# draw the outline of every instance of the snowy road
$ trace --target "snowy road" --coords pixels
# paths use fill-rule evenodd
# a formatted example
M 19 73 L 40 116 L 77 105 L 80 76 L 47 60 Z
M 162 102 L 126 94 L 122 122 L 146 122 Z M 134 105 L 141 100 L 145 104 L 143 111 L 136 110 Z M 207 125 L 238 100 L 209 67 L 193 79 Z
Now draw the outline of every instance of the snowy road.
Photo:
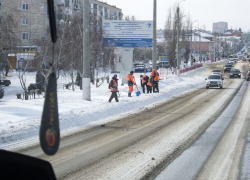
M 162 173 L 156 178 L 169 179 L 176 179 L 172 169 L 168 174 L 168 168 L 174 167 L 176 174 L 189 175 L 190 179 L 197 177 L 197 179 L 223 179 L 239 177 L 240 170 L 239 165 L 244 151 L 245 137 L 248 131 L 249 123 L 247 120 L 249 117 L 249 94 L 239 88 L 244 87 L 249 92 L 249 88 L 248 82 L 244 82 L 244 73 L 242 79 L 229 79 L 226 72 L 223 89 L 207 89 L 203 86 L 191 92 L 177 96 L 150 109 L 144 108 L 140 113 L 128 115 L 121 119 L 115 121 L 111 121 L 102 126 L 96 126 L 67 137 L 62 139 L 60 149 L 56 155 L 51 157 L 44 155 L 39 146 L 29 147 L 18 152 L 35 156 L 50 161 L 52 164 L 58 179 L 134 179 L 154 179 L 162 170 Z M 219 120 L 225 125 L 225 132 L 220 126 L 212 130 L 216 133 L 216 129 L 221 131 L 221 136 L 216 137 L 220 142 L 216 142 L 211 139 L 207 139 L 199 143 L 199 139 L 202 138 Z M 204 144 L 211 148 L 209 153 L 203 154 L 200 166 L 196 166 L 195 160 L 200 159 L 187 153 L 188 151 L 197 152 L 192 150 Z M 243 101 L 238 102 L 239 106 L 235 107 L 235 113 L 234 115 L 224 114 L 234 98 L 240 99 L 236 93 L 241 93 Z M 202 71 L 203 75 L 208 73 L 209 69 L 222 68 L 223 64 L 216 65 L 208 65 L 207 70 Z M 242 72 L 247 70 L 247 65 L 240 62 L 234 66 L 240 68 Z M 178 160 L 185 154 L 188 154 L 182 161 Z M 194 162 L 195 166 L 190 166 L 190 162 Z M 230 123 L 228 119 L 227 115 L 232 119 Z M 228 126 L 222 121 L 227 121 Z M 185 172 L 184 169 L 190 169 Z

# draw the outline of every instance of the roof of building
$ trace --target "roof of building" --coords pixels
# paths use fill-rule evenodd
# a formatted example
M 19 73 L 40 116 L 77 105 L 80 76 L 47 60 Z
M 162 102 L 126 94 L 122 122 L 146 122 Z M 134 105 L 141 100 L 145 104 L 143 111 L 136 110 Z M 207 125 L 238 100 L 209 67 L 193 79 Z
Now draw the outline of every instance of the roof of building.
M 200 40 L 199 39 L 200 37 L 195 35 L 195 37 L 193 34 L 192 39 L 192 41 L 195 42 L 199 42 Z M 206 39 L 201 36 L 201 42 L 212 42 L 210 40 Z
M 205 33 L 204 32 L 200 32 L 201 37 L 215 37 L 211 34 Z

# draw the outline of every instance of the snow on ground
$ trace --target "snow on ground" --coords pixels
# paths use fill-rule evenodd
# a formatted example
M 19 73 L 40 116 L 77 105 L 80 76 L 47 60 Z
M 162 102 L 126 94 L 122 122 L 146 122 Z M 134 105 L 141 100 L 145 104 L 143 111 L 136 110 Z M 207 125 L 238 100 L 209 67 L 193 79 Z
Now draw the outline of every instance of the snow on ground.
M 203 67 L 180 75 L 180 77 L 173 76 L 164 77 L 160 77 L 159 87 L 160 93 L 142 94 L 140 96 L 136 96 L 136 88 L 134 85 L 134 91 L 132 94 L 133 97 L 128 97 L 128 85 L 121 86 L 118 82 L 118 87 L 120 94 L 119 101 L 118 103 L 113 99 L 111 103 L 107 102 L 111 94 L 106 81 L 97 89 L 94 84 L 91 87 L 91 101 L 86 101 L 82 100 L 82 91 L 77 87 L 75 91 L 65 89 L 63 90 L 62 84 L 70 82 L 70 78 L 64 77 L 60 78 L 58 82 L 58 92 L 59 114 L 61 136 L 89 127 L 102 124 L 141 110 L 148 106 L 168 100 L 175 95 L 187 92 L 205 85 L 205 81 L 204 79 L 210 73 Z M 12 84 L 8 87 L 5 87 L 5 94 L 4 98 L 0 100 L 0 149 L 8 149 L 26 145 L 35 142 L 39 142 L 39 133 L 40 123 L 44 100 L 43 96 L 36 97 L 36 99 L 22 100 L 16 98 L 16 94 L 23 92 L 18 79 L 14 73 L 7 79 L 10 79 Z M 27 84 L 35 82 L 35 73 L 27 73 Z M 141 73 L 136 73 L 134 74 L 139 90 L 142 92 L 140 85 L 140 77 Z

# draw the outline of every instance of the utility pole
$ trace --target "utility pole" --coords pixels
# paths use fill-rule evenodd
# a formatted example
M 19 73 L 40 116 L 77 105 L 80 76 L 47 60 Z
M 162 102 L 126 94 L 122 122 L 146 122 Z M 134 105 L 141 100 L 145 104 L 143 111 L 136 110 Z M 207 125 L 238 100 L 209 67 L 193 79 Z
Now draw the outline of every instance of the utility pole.
M 156 69 L 156 0 L 154 0 L 154 4 L 153 15 L 153 46 L 152 61 L 152 68 L 155 69 Z
M 146 46 L 145 48 L 144 61 L 144 75 L 146 75 Z
M 199 60 L 201 64 L 201 41 L 200 28 L 199 30 Z
M 190 55 L 191 63 L 193 61 L 192 58 L 192 53 L 193 55 L 192 50 L 192 32 L 193 34 L 192 30 L 193 24 L 194 23 L 198 20 L 196 20 L 193 22 L 191 22 L 191 50 Z M 194 47 L 195 45 L 195 39 L 194 40 Z M 189 21 L 188 23 L 190 23 Z M 195 36 L 193 37 L 195 38 Z M 195 47 L 194 48 L 195 50 Z
M 190 62 L 192 62 L 192 23 L 191 25 L 191 47 L 190 58 Z
M 89 0 L 83 0 L 83 66 L 82 85 L 82 96 L 83 100 L 91 101 L 91 96 L 90 77 L 90 62 L 89 53 L 90 49 L 89 44 Z
M 176 45 L 177 51 L 177 76 L 178 78 L 180 73 L 180 69 L 179 54 L 179 6 L 178 4 L 177 11 L 177 47 Z

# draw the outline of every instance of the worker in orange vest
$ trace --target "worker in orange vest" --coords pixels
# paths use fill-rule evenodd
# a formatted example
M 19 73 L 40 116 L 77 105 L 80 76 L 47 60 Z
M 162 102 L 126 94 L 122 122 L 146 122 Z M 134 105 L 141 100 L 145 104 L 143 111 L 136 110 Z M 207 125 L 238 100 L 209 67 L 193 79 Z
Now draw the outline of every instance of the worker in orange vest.
M 146 75 L 140 75 L 141 82 L 141 86 L 143 90 L 144 95 L 145 93 L 145 86 L 147 86 L 148 81 L 149 77 Z M 147 94 L 148 92 L 148 86 L 147 88 Z
M 118 89 L 118 82 L 117 75 L 115 74 L 110 82 L 110 89 L 112 93 L 110 98 L 109 101 L 110 103 L 114 97 L 117 103 L 118 102 L 119 102 L 117 95 Z
M 153 86 L 153 93 L 158 92 L 159 92 L 158 84 L 159 82 L 159 75 L 157 71 L 155 70 L 157 69 L 153 69 L 153 70 L 150 76 L 153 78 L 153 84 L 152 82 Z M 155 90 L 156 88 L 157 90 L 158 91 Z
M 128 97 L 132 97 L 131 94 L 133 91 L 133 85 L 136 85 L 135 81 L 134 83 L 133 71 L 131 71 L 130 74 L 127 75 L 128 87 L 129 85 Z
M 147 83 L 147 93 L 152 93 L 153 82 L 153 78 L 154 77 L 150 76 Z

